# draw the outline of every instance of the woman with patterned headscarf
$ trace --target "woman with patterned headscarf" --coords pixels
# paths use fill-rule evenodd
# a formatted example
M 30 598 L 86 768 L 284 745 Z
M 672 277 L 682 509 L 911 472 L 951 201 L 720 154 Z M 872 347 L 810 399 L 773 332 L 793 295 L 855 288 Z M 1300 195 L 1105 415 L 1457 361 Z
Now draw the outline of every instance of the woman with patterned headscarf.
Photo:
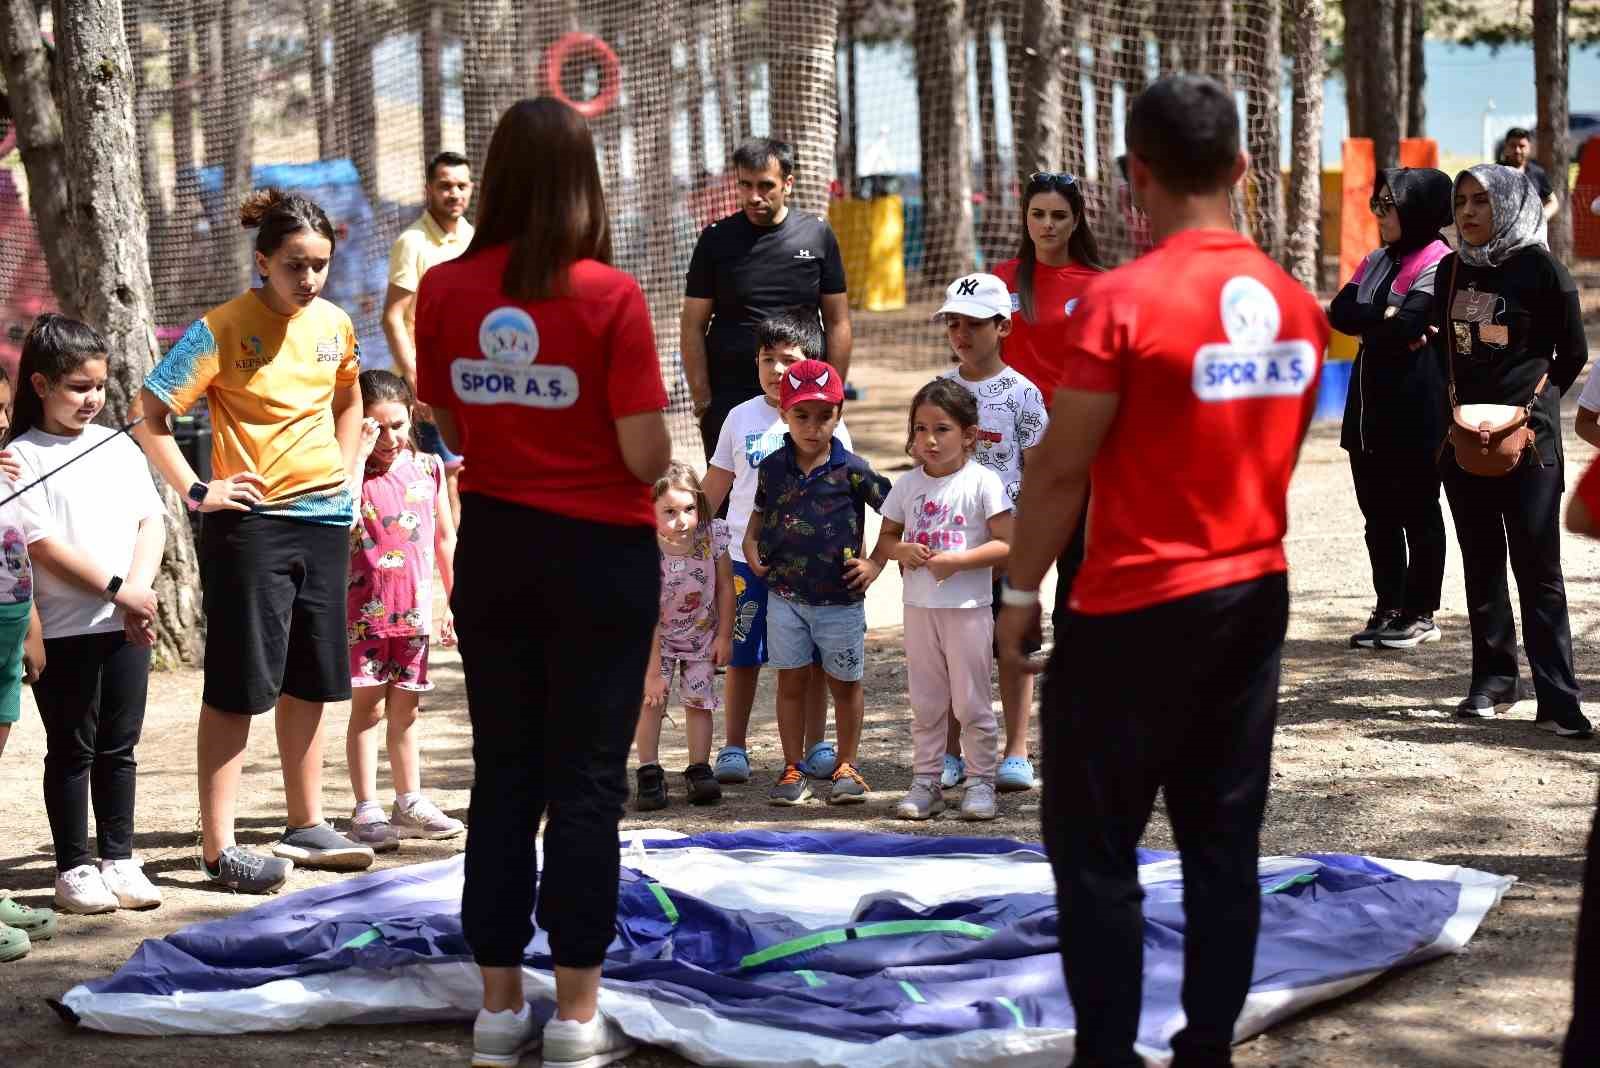
M 1546 247 L 1546 224 L 1537 191 L 1521 172 L 1501 165 L 1478 165 L 1456 176 L 1453 201 L 1460 248 L 1439 263 L 1434 325 L 1459 404 L 1529 405 L 1534 442 L 1511 473 L 1496 477 L 1467 474 L 1450 448 L 1443 449 L 1442 474 L 1462 553 L 1472 638 L 1472 676 L 1468 695 L 1456 708 L 1460 716 L 1490 718 L 1517 701 L 1518 669 L 1515 626 L 1506 579 L 1507 554 L 1519 588 L 1526 650 L 1537 697 L 1537 726 L 1564 737 L 1589 737 L 1592 725 L 1581 712 L 1560 557 L 1559 505 L 1564 486 L 1559 404 L 1588 359 L 1575 283 Z

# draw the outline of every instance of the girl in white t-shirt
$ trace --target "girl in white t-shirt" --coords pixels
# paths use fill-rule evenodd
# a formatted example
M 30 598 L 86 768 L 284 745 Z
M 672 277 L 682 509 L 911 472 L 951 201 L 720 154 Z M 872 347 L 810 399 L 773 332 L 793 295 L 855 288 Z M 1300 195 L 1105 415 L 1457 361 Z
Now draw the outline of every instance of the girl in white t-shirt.
M 137 744 L 142 729 L 157 600 L 153 585 L 164 547 L 166 513 L 141 450 L 121 432 L 92 422 L 106 404 L 107 342 L 92 326 L 58 315 L 40 316 L 23 343 L 15 410 L 6 448 L 21 466 L 23 486 L 47 474 L 51 477 L 18 497 L 20 519 L 34 568 L 35 598 L 43 625 L 46 666 L 33 691 L 46 732 L 44 793 L 56 854 L 55 906 L 75 914 L 159 906 L 162 897 L 132 854 Z M 87 837 L 92 791 L 96 841 Z
M 922 465 L 898 479 L 883 504 L 879 549 L 889 551 L 902 567 L 908 688 L 913 714 L 914 780 L 896 811 L 898 818 L 928 820 L 945 808 L 940 780 L 946 741 L 946 715 L 951 712 L 960 725 L 968 774 L 961 818 L 984 821 L 996 817 L 995 777 L 998 733 L 990 680 L 993 663 L 992 568 L 1008 559 L 1012 534 L 1011 505 L 999 476 L 973 458 L 980 423 L 974 395 L 949 378 L 927 383 L 911 401 L 907 452 Z

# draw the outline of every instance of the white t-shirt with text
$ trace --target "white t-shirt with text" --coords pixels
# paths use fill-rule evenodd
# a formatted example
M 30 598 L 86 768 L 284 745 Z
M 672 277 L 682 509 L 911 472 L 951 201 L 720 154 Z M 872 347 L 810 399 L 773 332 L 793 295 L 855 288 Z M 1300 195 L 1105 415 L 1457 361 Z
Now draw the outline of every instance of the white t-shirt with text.
M 970 381 L 962 376 L 958 367 L 948 372 L 942 377 L 952 378 L 976 397 L 979 410 L 979 431 L 975 459 L 999 476 L 1011 504 L 1014 508 L 1022 485 L 1023 450 L 1034 447 L 1042 438 L 1048 423 L 1048 409 L 1041 392 L 1028 378 L 1005 366 L 999 373 L 980 381 Z
M 729 549 L 733 560 L 744 563 L 743 541 L 753 507 L 758 477 L 757 469 L 764 459 L 783 445 L 786 428 L 778 410 L 762 395 L 745 401 L 732 409 L 724 421 L 710 465 L 733 473 L 734 477 L 728 500 L 727 521 L 731 539 Z M 847 450 L 854 448 L 842 418 L 835 428 L 834 437 Z
M 901 542 L 923 544 L 934 552 L 974 550 L 991 540 L 988 520 L 1013 508 L 997 474 L 970 458 L 960 470 L 941 478 L 930 477 L 921 466 L 899 477 L 879 510 L 884 518 L 904 525 Z M 924 608 L 964 608 L 987 607 L 992 603 L 992 568 L 959 571 L 941 583 L 926 566 L 914 569 L 901 567 L 904 604 Z
M 23 467 L 23 486 L 46 473 L 60 471 L 18 498 L 20 516 L 29 546 L 46 539 L 60 539 L 119 577 L 127 578 L 141 521 L 161 518 L 165 512 L 143 453 L 133 441 L 119 431 L 92 424 L 76 437 L 53 436 L 35 428 L 22 433 L 9 447 Z M 122 630 L 123 610 L 40 566 L 35 569 L 36 599 L 46 639 Z M 119 437 L 62 470 L 62 465 L 112 437 Z

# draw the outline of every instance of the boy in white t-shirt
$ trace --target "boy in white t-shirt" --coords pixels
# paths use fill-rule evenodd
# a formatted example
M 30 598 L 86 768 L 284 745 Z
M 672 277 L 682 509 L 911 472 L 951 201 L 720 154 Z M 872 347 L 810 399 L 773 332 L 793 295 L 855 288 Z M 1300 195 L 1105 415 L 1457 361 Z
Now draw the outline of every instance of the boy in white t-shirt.
M 725 743 L 714 762 L 717 781 L 727 784 L 747 783 L 751 771 L 746 747 L 748 725 L 762 665 L 767 662 L 766 633 L 767 584 L 747 566 L 742 543 L 752 513 L 760 462 L 783 445 L 786 431 L 779 409 L 781 376 L 789 367 L 805 359 L 822 359 L 823 335 L 817 316 L 797 311 L 773 315 L 756 325 L 758 375 L 764 394 L 735 406 L 727 415 L 701 485 L 714 514 L 726 499 L 736 599 L 732 659 L 727 669 L 725 688 Z M 813 668 L 806 695 L 805 760 L 800 768 L 812 778 L 829 778 L 837 766 L 836 748 L 825 740 L 828 687 L 819 661 Z M 853 446 L 841 419 L 833 435 L 845 449 Z
M 979 410 L 979 429 L 975 460 L 998 474 L 1013 508 L 1019 495 L 1026 454 L 1042 440 L 1048 421 L 1048 410 L 1041 392 L 1031 381 L 1002 362 L 1001 343 L 1011 331 L 1011 297 L 1005 282 L 992 274 L 976 273 L 957 278 L 947 289 L 946 301 L 932 319 L 943 324 L 960 365 L 945 374 L 975 396 Z M 996 787 L 1002 792 L 1032 789 L 1035 775 L 1028 757 L 1028 732 L 1033 700 L 1033 676 L 1002 664 L 999 682 L 1006 729 L 1005 754 L 996 773 Z M 965 774 L 960 759 L 954 755 L 958 745 L 958 724 L 951 718 L 943 782 L 952 786 Z M 1000 602 L 998 588 L 1004 569 L 996 566 L 993 578 L 993 609 L 997 613 Z

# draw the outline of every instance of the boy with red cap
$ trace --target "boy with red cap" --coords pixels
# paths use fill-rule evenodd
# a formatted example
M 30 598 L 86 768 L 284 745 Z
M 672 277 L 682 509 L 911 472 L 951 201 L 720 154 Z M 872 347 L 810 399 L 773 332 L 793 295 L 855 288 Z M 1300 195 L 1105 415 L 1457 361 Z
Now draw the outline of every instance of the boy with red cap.
M 772 805 L 800 805 L 812 795 L 801 768 L 806 688 L 815 648 L 819 652 L 835 706 L 838 756 L 828 803 L 862 803 L 869 787 L 855 766 L 864 712 L 865 590 L 880 574 L 888 553 L 863 556 L 866 505 L 880 510 L 890 482 L 833 437 L 843 405 L 843 383 L 835 367 L 818 360 L 803 360 L 786 370 L 781 385 L 780 410 L 787 429 L 782 446 L 760 463 L 755 499 L 743 546 L 748 566 L 768 583 L 767 644 L 770 664 L 778 670 L 777 717 L 786 768 L 768 795 Z

